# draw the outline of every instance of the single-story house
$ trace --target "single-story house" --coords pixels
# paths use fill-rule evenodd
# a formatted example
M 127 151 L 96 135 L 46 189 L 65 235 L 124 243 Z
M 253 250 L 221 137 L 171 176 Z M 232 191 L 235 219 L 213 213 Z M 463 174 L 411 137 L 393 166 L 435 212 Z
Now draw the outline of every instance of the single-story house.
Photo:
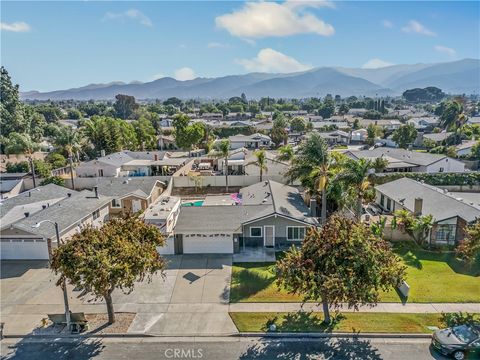
M 1 237 L 1 260 L 20 260 L 49 260 L 52 249 L 58 246 L 54 225 L 50 223 L 42 223 L 39 227 L 34 226 L 43 221 L 49 221 L 58 223 L 61 241 L 67 241 L 74 234 L 87 225 L 100 226 L 108 220 L 110 198 L 102 196 L 95 192 L 85 190 L 79 192 L 50 184 L 44 187 L 39 187 L 6 200 L 1 205 L 2 213 L 0 233 Z
M 256 149 L 265 148 L 269 147 L 272 143 L 271 138 L 265 134 L 256 133 L 252 135 L 243 135 L 241 134 L 229 137 L 231 149 L 237 149 L 243 147 L 249 149 Z
M 442 154 L 435 154 L 412 151 L 398 148 L 390 148 L 380 147 L 372 150 L 348 151 L 344 154 L 354 159 L 364 158 L 374 160 L 379 157 L 387 158 L 388 164 L 385 172 L 424 172 L 428 173 L 447 172 L 465 172 L 465 164 L 458 160 L 446 156 Z
M 376 120 L 364 119 L 360 119 L 359 122 L 360 126 L 366 128 L 371 124 L 378 126 L 386 130 L 388 130 L 392 131 L 398 129 L 402 124 L 399 120 L 391 119 L 382 119 Z
M 351 135 L 351 141 L 357 143 L 361 143 L 365 142 L 368 136 L 368 131 L 365 129 L 359 129 L 355 130 L 352 130 Z
M 405 123 L 409 124 L 413 124 L 416 129 L 419 130 L 430 130 L 434 128 L 434 127 L 438 125 L 439 121 L 438 117 L 415 117 L 410 119 Z
M 480 219 L 480 208 L 466 201 L 439 188 L 407 178 L 403 178 L 381 185 L 375 186 L 376 194 L 376 204 L 380 206 L 386 212 L 393 213 L 400 209 L 405 209 L 416 215 L 432 215 L 434 223 L 433 227 L 430 233 L 429 240 L 432 244 L 443 245 L 443 244 L 454 245 L 463 239 L 465 235 L 465 227 L 479 219 Z
M 117 216 L 129 213 L 134 213 L 140 211 L 145 211 L 150 205 L 155 203 L 161 195 L 166 187 L 166 184 L 155 177 L 139 177 L 135 178 L 97 178 L 95 186 L 98 189 L 98 193 L 107 197 L 111 198 L 109 209 L 111 216 Z
M 423 134 L 422 139 L 423 141 L 427 140 L 433 142 L 436 146 L 445 145 L 447 142 L 454 134 L 453 132 L 439 132 L 441 133 L 437 133 Z
M 326 140 L 329 145 L 334 145 L 339 144 L 346 145 L 350 143 L 350 134 L 346 132 L 339 130 L 334 130 L 336 131 L 324 132 L 319 132 L 320 136 Z
M 312 205 L 313 210 L 306 206 L 302 197 L 296 188 L 271 181 L 264 181 L 241 189 L 239 194 L 235 195 L 236 205 L 221 205 L 182 207 L 174 231 L 175 236 L 174 247 L 175 253 L 237 253 L 243 251 L 248 247 L 285 248 L 293 244 L 301 244 L 307 228 L 318 225 L 316 217 L 316 204 Z
M 469 141 L 464 141 L 460 144 L 456 146 L 457 157 L 458 156 L 466 156 L 470 155 L 475 144 L 476 144 L 480 141 L 474 140 L 467 140 Z

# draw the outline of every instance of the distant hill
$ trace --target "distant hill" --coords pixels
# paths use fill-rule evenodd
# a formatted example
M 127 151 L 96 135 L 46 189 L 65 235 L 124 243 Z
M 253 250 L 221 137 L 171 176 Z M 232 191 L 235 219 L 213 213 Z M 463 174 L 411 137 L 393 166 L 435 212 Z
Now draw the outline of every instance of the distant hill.
M 198 78 L 186 81 L 180 81 L 167 77 L 144 83 L 136 81 L 128 84 L 121 82 L 114 82 L 107 84 L 91 84 L 83 87 L 47 92 L 30 91 L 21 93 L 22 99 L 53 100 L 65 100 L 69 99 L 84 100 L 103 100 L 112 99 L 119 93 L 132 95 L 139 99 L 165 99 L 169 97 L 215 99 L 223 99 L 245 93 L 248 98 L 272 97 L 297 98 L 324 96 L 328 94 L 345 96 L 358 95 L 372 96 L 377 95 L 399 95 L 405 90 L 417 87 L 422 88 L 434 85 L 447 93 L 478 93 L 480 89 L 480 59 L 465 59 L 452 62 L 432 64 L 397 65 L 376 69 L 371 69 L 322 67 L 303 72 L 287 74 L 253 73 L 242 75 L 233 75 L 215 78 Z

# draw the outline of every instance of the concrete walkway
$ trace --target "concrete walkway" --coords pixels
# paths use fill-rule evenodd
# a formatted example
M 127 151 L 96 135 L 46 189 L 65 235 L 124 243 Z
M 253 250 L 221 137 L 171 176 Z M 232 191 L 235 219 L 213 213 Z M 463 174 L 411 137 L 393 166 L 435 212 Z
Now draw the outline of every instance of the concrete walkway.
M 400 303 L 380 303 L 375 306 L 361 306 L 359 309 L 360 312 L 376 312 L 399 313 L 430 313 L 453 312 L 460 312 L 480 313 L 480 303 L 408 303 L 404 304 Z M 302 303 L 234 303 L 229 306 L 229 312 L 289 312 L 305 311 L 307 312 L 314 311 L 322 312 L 322 306 L 314 303 L 306 303 L 302 305 Z M 346 312 L 352 312 L 356 310 L 343 306 L 339 311 Z

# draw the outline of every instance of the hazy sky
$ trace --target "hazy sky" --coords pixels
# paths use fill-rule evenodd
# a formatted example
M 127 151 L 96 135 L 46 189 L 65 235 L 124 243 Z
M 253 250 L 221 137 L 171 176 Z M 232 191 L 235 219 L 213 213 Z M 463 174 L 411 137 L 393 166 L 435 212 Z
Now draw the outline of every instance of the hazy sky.
M 321 66 L 376 67 L 392 64 L 451 61 L 456 59 L 480 57 L 480 3 L 476 1 L 464 2 L 427 1 L 421 2 L 366 1 L 348 2 L 313 1 L 292 1 L 282 2 L 197 1 L 143 2 L 45 1 L 1 1 L 1 62 L 24 91 L 36 89 L 43 91 L 114 81 L 148 81 L 165 76 L 171 76 L 181 80 L 258 71 L 271 72 L 291 72 Z

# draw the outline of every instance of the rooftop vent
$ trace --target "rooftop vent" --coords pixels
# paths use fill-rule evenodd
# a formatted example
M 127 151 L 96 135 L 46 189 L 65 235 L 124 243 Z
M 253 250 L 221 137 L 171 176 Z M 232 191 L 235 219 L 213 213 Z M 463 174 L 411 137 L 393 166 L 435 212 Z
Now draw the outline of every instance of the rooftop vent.
M 25 218 L 28 218 L 30 214 L 29 212 L 25 212 L 24 214 Z

